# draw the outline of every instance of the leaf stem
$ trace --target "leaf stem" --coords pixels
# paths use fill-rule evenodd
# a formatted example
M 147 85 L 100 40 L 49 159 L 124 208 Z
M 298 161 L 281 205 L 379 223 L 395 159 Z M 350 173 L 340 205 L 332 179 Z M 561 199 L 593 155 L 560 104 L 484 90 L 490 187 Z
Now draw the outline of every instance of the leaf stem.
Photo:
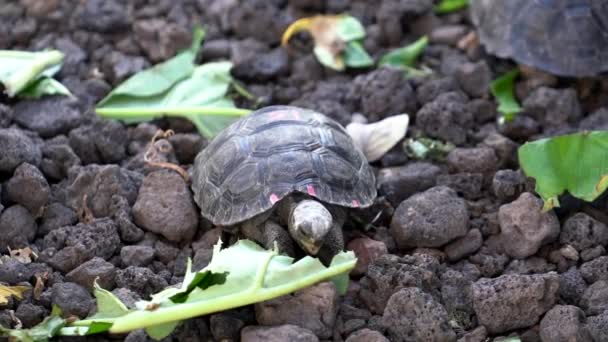
M 110 119 L 124 119 L 135 118 L 145 116 L 155 117 L 166 116 L 176 116 L 183 117 L 189 114 L 228 116 L 237 116 L 249 114 L 252 111 L 248 109 L 234 108 L 210 107 L 172 107 L 163 109 L 151 108 L 96 108 L 97 114 Z

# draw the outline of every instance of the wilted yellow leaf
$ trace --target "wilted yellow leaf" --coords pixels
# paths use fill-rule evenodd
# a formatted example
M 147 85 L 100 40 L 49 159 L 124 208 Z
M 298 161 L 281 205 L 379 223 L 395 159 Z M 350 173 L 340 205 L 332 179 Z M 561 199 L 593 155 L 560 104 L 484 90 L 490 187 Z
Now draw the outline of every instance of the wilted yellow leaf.
M 23 299 L 23 292 L 24 292 L 29 289 L 29 287 L 23 286 L 8 286 L 0 284 L 0 304 L 7 304 L 8 302 L 8 298 L 10 298 L 10 296 L 14 296 L 19 299 Z
M 302 18 L 293 23 L 287 28 L 282 37 L 282 45 L 285 46 L 293 35 L 302 31 L 308 31 L 312 36 L 315 43 L 314 52 L 320 63 L 336 70 L 344 70 L 346 64 L 352 67 L 362 67 L 371 64 L 371 59 L 365 52 L 355 51 L 359 54 L 363 54 L 365 56 L 349 56 L 348 51 L 349 46 L 353 50 L 352 44 L 365 36 L 365 32 L 363 27 L 357 19 L 348 15 L 317 15 L 312 17 Z M 345 57 L 350 57 L 345 62 Z M 351 64 L 347 63 L 352 60 Z

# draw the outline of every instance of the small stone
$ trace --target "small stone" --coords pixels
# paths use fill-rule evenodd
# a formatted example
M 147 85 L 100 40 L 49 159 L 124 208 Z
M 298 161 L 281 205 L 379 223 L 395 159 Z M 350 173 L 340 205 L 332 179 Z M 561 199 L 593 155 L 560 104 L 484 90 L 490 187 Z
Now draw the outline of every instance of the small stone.
M 354 251 L 357 258 L 357 262 L 354 269 L 351 272 L 352 275 L 359 275 L 364 274 L 367 270 L 368 266 L 380 256 L 388 253 L 386 245 L 383 242 L 374 240 L 367 237 L 361 237 L 350 241 L 347 246 L 347 250 L 351 250 Z
M 390 232 L 399 247 L 403 249 L 413 247 L 440 247 L 455 239 L 466 235 L 469 225 L 469 214 L 465 203 L 452 189 L 442 186 L 437 186 L 426 191 L 412 196 L 401 203 L 395 211 L 390 227 Z
M 64 56 L 59 73 L 60 77 L 65 77 L 69 75 L 75 76 L 86 73 L 87 51 L 67 36 L 55 40 L 54 47 L 65 55 Z M 60 111 L 63 106 L 59 106 L 54 118 L 47 114 L 40 114 L 41 122 L 33 124 L 38 127 L 29 129 L 39 132 L 40 136 L 47 136 L 47 132 L 58 127 L 63 126 L 60 133 L 65 134 L 65 128 L 70 128 L 75 127 L 80 123 L 81 119 L 80 115 L 77 110 L 74 122 L 67 122 L 67 116 L 65 112 Z M 72 98 L 59 95 L 61 96 L 56 96 L 59 103 L 63 103 L 71 106 L 72 110 L 78 107 L 79 103 Z M 54 108 L 50 106 L 43 106 L 42 111 Z M 49 97 L 45 96 L 39 99 L 43 101 L 50 99 Z M 45 121 L 50 127 L 41 126 Z M 57 135 L 52 133 L 50 136 Z
M 446 246 L 444 250 L 446 254 L 448 259 L 452 262 L 457 261 L 474 253 L 482 246 L 483 242 L 483 238 L 481 232 L 477 229 L 472 229 L 463 237 L 455 240 Z
M 509 257 L 503 254 L 494 253 L 487 251 L 482 248 L 479 252 L 469 257 L 470 262 L 477 266 L 483 277 L 488 277 L 488 278 L 497 276 L 501 274 L 504 270 L 506 265 L 509 261 Z
M 242 40 L 238 40 L 232 41 L 230 46 L 231 52 L 231 61 L 233 65 L 237 65 L 242 63 L 247 60 L 254 58 L 258 54 L 264 53 L 268 51 L 268 46 L 265 44 L 255 39 L 249 37 Z
M 578 261 L 579 259 L 579 255 L 576 249 L 574 249 L 571 245 L 567 245 L 559 249 L 562 256 L 566 258 L 567 259 L 574 261 Z
M 91 31 L 103 33 L 119 32 L 130 28 L 130 19 L 131 17 L 128 4 L 120 1 L 112 0 L 108 1 L 102 0 L 89 0 L 84 3 L 84 7 L 80 13 L 78 18 L 80 27 Z
M 572 341 L 581 342 L 591 342 L 593 341 L 589 332 L 585 326 L 585 315 L 578 307 L 569 305 L 557 305 L 546 313 L 540 324 L 540 337 L 542 341 L 561 342 L 568 342 Z
M 112 264 L 99 257 L 95 257 L 75 268 L 66 275 L 66 280 L 80 285 L 92 291 L 94 282 L 96 280 L 99 286 L 107 290 L 113 290 L 115 283 L 116 267 Z
M 478 99 L 473 99 L 467 103 L 467 107 L 472 114 L 476 122 L 482 124 L 491 122 L 496 120 L 497 114 L 496 107 L 495 103 L 487 99 L 483 99 L 477 98 Z M 496 133 L 489 133 L 488 137 L 494 134 L 501 135 Z M 492 147 L 488 145 L 484 144 L 485 146 Z
M 483 60 L 475 63 L 465 63 L 459 66 L 455 73 L 455 77 L 462 89 L 469 95 L 474 98 L 479 98 L 485 96 L 490 88 L 490 83 L 492 80 L 492 73 L 487 63 Z
M 377 178 L 377 186 L 379 190 L 379 194 L 385 196 L 394 207 L 397 207 L 402 201 L 415 194 L 426 190 L 434 186 L 438 175 L 440 174 L 440 168 L 430 163 L 422 162 L 413 162 L 404 166 L 396 167 L 382 168 L 379 172 Z
M 60 180 L 68 177 L 68 170 L 73 166 L 80 165 L 81 163 L 80 159 L 74 152 L 70 146 L 66 143 L 54 145 L 44 145 L 42 148 L 42 159 L 40 163 L 40 168 L 44 175 L 51 180 Z
M 500 334 L 511 330 L 533 326 L 539 320 L 540 316 L 548 310 L 555 304 L 557 291 L 559 286 L 557 274 L 550 273 L 537 275 L 505 275 L 492 279 L 484 278 L 472 284 L 473 306 L 480 324 L 486 327 L 490 334 Z
M 26 162 L 35 166 L 39 165 L 41 158 L 41 152 L 39 146 L 34 143 L 30 138 L 17 129 L 10 128 L 8 129 L 0 129 L 0 146 L 3 146 L 0 150 L 0 172 L 12 173 L 21 163 Z
M 579 305 L 579 302 L 587 288 L 587 285 L 580 272 L 576 267 L 572 267 L 566 272 L 559 274 L 559 291 L 558 289 L 559 298 L 564 302 L 568 304 L 575 305 Z
M 220 313 L 216 314 L 210 316 L 209 323 L 210 329 L 214 339 L 217 341 L 238 341 L 239 333 L 245 324 L 242 320 L 225 313 Z
M 594 341 L 608 341 L 608 331 L 606 328 L 608 325 L 608 311 L 607 311 L 597 316 L 588 318 L 587 327 L 591 334 Z
M 601 256 L 588 262 L 583 263 L 580 268 L 581 274 L 585 280 L 589 283 L 594 283 L 599 280 L 608 280 L 608 256 Z
M 437 177 L 437 185 L 446 186 L 454 190 L 458 195 L 468 199 L 475 199 L 480 198 L 484 180 L 484 175 L 481 173 L 456 173 L 454 174 L 442 174 Z
M 131 76 L 141 71 L 149 65 L 144 58 L 140 56 L 129 56 L 117 51 L 113 51 L 104 58 L 102 66 L 103 66 L 104 75 L 111 84 L 117 84 Z
M 167 22 L 166 18 L 154 18 L 138 20 L 133 24 L 133 30 L 137 42 L 152 62 L 160 62 L 168 59 L 175 55 L 179 51 L 188 47 L 192 40 L 192 33 L 184 27 L 176 23 Z
M 155 171 L 146 176 L 139 190 L 139 195 L 132 209 L 135 223 L 139 226 L 152 232 L 162 235 L 170 241 L 177 241 L 188 240 L 192 238 L 198 226 L 198 213 L 187 185 L 181 176 L 173 171 Z
M 53 137 L 59 134 L 66 134 L 80 123 L 81 116 L 76 106 L 79 102 L 64 96 L 45 96 L 39 99 L 20 101 L 14 106 L 14 121 L 20 125 L 39 134 L 45 138 Z
M 472 283 L 475 279 L 464 273 L 453 269 L 447 269 L 441 276 L 440 299 L 449 316 L 453 322 L 462 329 L 468 329 L 476 325 L 473 322 L 474 313 L 471 294 L 471 287 Z
M 390 342 L 386 337 L 379 332 L 371 329 L 363 328 L 365 329 L 358 330 L 349 335 L 345 342 Z
M 586 116 L 579 121 L 579 130 L 587 130 L 589 131 L 594 130 L 601 130 L 603 131 L 608 130 L 608 108 L 602 107 L 587 116 Z M 0 127 L 1 125 L 1 118 L 0 120 Z
M 556 269 L 555 265 L 548 262 L 545 258 L 537 257 L 533 256 L 522 260 L 520 259 L 513 259 L 508 265 L 502 274 L 529 274 L 546 273 L 552 271 Z
M 381 67 L 366 74 L 359 75 L 354 79 L 352 87 L 348 94 L 348 98 L 354 102 L 359 104 L 362 111 L 368 118 L 371 122 L 380 120 L 389 116 L 404 113 L 412 113 L 416 111 L 417 106 L 417 102 L 414 95 L 414 91 L 408 80 L 404 76 L 403 72 L 394 68 Z
M 42 321 L 46 313 L 43 307 L 31 304 L 32 303 L 21 303 L 17 308 L 14 313 L 16 318 L 18 318 L 21 323 L 23 328 L 30 328 L 36 325 Z
M 465 36 L 468 30 L 467 26 L 461 25 L 441 25 L 432 31 L 429 38 L 430 42 L 438 44 L 444 44 L 449 45 L 456 46 L 459 41 Z
M 473 148 L 455 148 L 448 154 L 447 159 L 448 165 L 457 172 L 472 172 L 491 173 L 495 171 L 497 166 L 498 161 L 494 152 L 491 148 L 485 147 L 477 147 Z
M 480 146 L 484 146 L 489 147 L 493 149 L 498 160 L 498 166 L 501 167 L 515 165 L 517 160 L 517 153 L 518 144 L 512 140 L 496 132 L 491 132 L 493 133 L 488 134 L 480 144 Z
M 69 144 L 74 153 L 79 157 L 83 164 L 94 164 L 117 163 L 123 160 L 126 156 L 126 147 L 128 140 L 128 136 L 125 126 L 120 122 L 113 120 L 96 120 L 92 123 L 87 125 L 82 125 L 70 131 L 69 136 Z M 117 167 L 115 164 L 107 167 Z
M 529 140 L 533 135 L 537 134 L 540 130 L 540 124 L 533 118 L 527 115 L 521 114 L 516 115 L 514 119 L 499 126 L 500 133 L 509 138 L 518 141 L 522 141 Z
M 37 225 L 34 218 L 26 208 L 17 204 L 3 210 L 0 215 L 0 251 L 3 253 L 8 253 L 8 248 L 15 249 L 27 247 L 36 235 L 37 229 Z
M 238 79 L 242 80 L 264 82 L 271 80 L 286 74 L 289 70 L 289 61 L 286 51 L 282 48 L 278 48 L 267 53 L 256 55 L 249 59 L 245 60 L 238 64 L 234 65 L 231 71 L 232 75 Z
M 255 304 L 256 317 L 259 324 L 266 325 L 270 325 L 293 324 L 310 330 L 320 338 L 327 338 L 331 337 L 336 318 L 338 294 L 333 283 L 325 282 L 297 291 L 292 295 L 284 296 L 267 301 Z
M 457 341 L 458 342 L 485 342 L 487 339 L 487 331 L 485 327 L 484 326 L 480 326 L 469 332 L 468 332 Z
M 155 255 L 155 251 L 153 247 L 145 246 L 132 245 L 130 246 L 125 246 L 121 249 L 120 254 L 121 261 L 124 266 L 146 266 L 151 263 L 154 259 Z
M 283 324 L 285 325 L 273 326 L 247 326 L 241 330 L 241 342 L 282 342 L 286 341 L 303 342 L 318 342 L 319 338 L 310 330 L 291 324 Z
M 49 262 L 55 267 L 61 264 L 68 268 L 59 268 L 63 272 L 68 272 L 90 259 L 96 256 L 107 260 L 113 256 L 115 252 L 120 248 L 120 240 L 114 222 L 107 218 L 102 219 L 97 219 L 87 224 L 80 223 L 74 226 L 68 226 L 59 228 L 52 231 L 44 237 L 44 244 L 45 248 L 54 248 L 58 251 Z
M 423 104 L 431 102 L 437 98 L 440 94 L 446 93 L 460 91 L 459 87 L 456 81 L 453 77 L 446 77 L 442 78 L 426 78 L 420 81 L 424 82 L 416 88 L 416 96 L 419 103 Z
M 580 252 L 585 249 L 599 245 L 604 245 L 608 244 L 608 227 L 604 224 L 584 213 L 576 213 L 565 221 L 562 228 L 559 239 L 561 244 L 568 244 Z
M 115 288 L 115 289 L 111 291 L 120 301 L 124 303 L 127 308 L 132 309 L 136 308 L 136 302 L 140 301 L 142 299 L 138 294 L 131 290 L 127 288 L 122 287 L 120 288 Z
M 353 319 L 361 319 L 366 320 L 371 317 L 371 313 L 367 310 L 345 303 L 340 304 L 340 309 L 339 313 L 342 318 L 346 320 Z
M 473 117 L 466 104 L 467 101 L 466 96 L 459 92 L 454 91 L 441 94 L 431 102 L 426 103 L 416 114 L 416 125 L 431 138 L 446 140 L 457 145 L 463 144 L 466 140 L 467 136 L 466 132 L 469 126 L 473 121 Z M 477 173 L 477 170 L 472 171 Z
M 553 212 L 542 212 L 542 201 L 531 194 L 526 192 L 521 195 L 517 200 L 509 204 L 502 205 L 499 209 L 499 221 L 501 229 L 500 238 L 502 239 L 505 252 L 512 257 L 523 259 L 536 253 L 541 246 L 553 241 L 558 237 L 560 230 L 559 221 Z
M 6 185 L 7 194 L 9 199 L 27 208 L 34 217 L 40 217 L 49 200 L 51 191 L 48 183 L 40 171 L 33 165 L 27 163 L 23 163 L 16 168 L 12 178 L 10 178 Z
M 162 277 L 154 273 L 148 268 L 134 266 L 130 266 L 125 269 L 117 271 L 116 282 L 117 287 L 123 287 L 131 290 L 145 298 L 146 298 L 152 294 L 165 289 L 168 285 L 167 281 Z
M 497 198 L 503 202 L 513 201 L 525 191 L 526 183 L 526 177 L 520 172 L 506 169 L 497 171 L 494 176 L 492 182 L 492 191 Z
M 175 260 L 180 251 L 180 249 L 174 246 L 165 240 L 159 238 L 154 244 L 155 254 L 157 259 L 162 262 L 166 264 L 170 262 Z
M 2 104 L 0 104 L 0 128 L 5 128 L 9 127 L 13 119 L 13 113 L 12 108 L 6 105 Z
M 591 261 L 592 260 L 596 258 L 605 254 L 607 250 L 601 245 L 599 245 L 594 247 L 585 249 L 586 250 L 581 251 L 580 256 L 583 262 Z
M 366 324 L 365 320 L 361 319 L 352 319 L 345 321 L 340 330 L 341 335 L 347 335 L 356 330 L 363 328 Z
M 69 208 L 58 202 L 53 202 L 46 207 L 42 216 L 40 226 L 39 224 L 38 234 L 45 235 L 54 230 L 64 226 L 68 226 L 76 224 L 78 220 L 78 218 L 75 211 Z
M 580 303 L 581 308 L 583 308 L 588 316 L 597 315 L 603 313 L 604 311 L 608 311 L 608 280 L 599 280 L 588 287 L 582 297 Z
M 448 315 L 444 308 L 429 295 L 418 288 L 406 288 L 400 290 L 391 296 L 388 302 L 381 321 L 386 328 L 390 340 L 395 341 L 456 341 L 456 337 L 448 322 Z
M 210 61 L 220 59 L 230 59 L 231 55 L 231 41 L 227 39 L 213 39 L 215 40 L 205 41 L 205 48 L 201 52 L 203 61 Z
M 551 127 L 557 127 L 580 118 L 582 114 L 581 109 L 576 90 L 572 89 L 555 89 L 547 87 L 540 87 L 532 92 L 523 102 L 524 111 L 546 126 Z
M 379 258 L 369 266 L 365 277 L 360 280 L 361 288 L 358 295 L 361 300 L 373 314 L 382 314 L 390 297 L 396 292 L 403 288 L 414 287 L 420 288 L 426 292 L 430 292 L 439 287 L 439 280 L 436 274 L 438 272 L 439 264 L 438 260 L 428 255 L 408 255 L 401 257 L 394 255 L 387 254 Z
M 206 142 L 199 134 L 185 133 L 178 133 L 171 136 L 169 140 L 174 148 L 175 154 L 180 164 L 192 164 L 196 156 L 205 146 Z M 207 43 L 205 46 L 207 47 Z
M 58 306 L 62 310 L 62 314 L 66 316 L 74 315 L 83 318 L 87 316 L 93 307 L 94 302 L 93 299 L 87 290 L 81 286 L 77 284 L 69 282 L 57 283 L 52 286 L 52 303 Z

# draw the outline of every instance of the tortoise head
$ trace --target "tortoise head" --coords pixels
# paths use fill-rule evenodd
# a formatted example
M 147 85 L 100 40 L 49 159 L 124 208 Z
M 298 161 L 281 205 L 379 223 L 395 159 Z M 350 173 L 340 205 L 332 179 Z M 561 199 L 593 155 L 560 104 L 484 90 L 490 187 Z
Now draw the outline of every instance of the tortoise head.
M 301 247 L 310 255 L 316 255 L 323 244 L 325 237 L 332 228 L 333 220 L 331 213 L 319 202 L 312 200 L 303 200 L 297 204 L 289 216 L 288 223 L 288 228 L 291 235 Z

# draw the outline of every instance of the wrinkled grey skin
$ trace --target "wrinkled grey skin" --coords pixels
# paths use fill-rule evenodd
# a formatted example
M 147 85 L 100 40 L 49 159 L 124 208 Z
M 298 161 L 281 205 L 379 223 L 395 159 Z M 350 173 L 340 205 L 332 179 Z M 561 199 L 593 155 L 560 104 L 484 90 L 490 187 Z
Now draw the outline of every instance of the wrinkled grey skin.
M 274 248 L 275 241 L 280 252 L 294 256 L 293 244 L 294 240 L 307 254 L 317 255 L 325 262 L 329 262 L 333 256 L 343 250 L 344 246 L 342 227 L 345 220 L 345 212 L 339 208 L 327 205 L 308 197 L 295 195 L 286 197 L 278 203 L 276 209 L 259 215 L 242 223 L 239 230 L 242 235 L 263 245 L 266 249 Z
M 470 0 L 470 8 L 473 21 L 477 27 L 481 42 L 489 52 L 503 58 L 512 58 L 518 62 L 558 75 L 579 77 L 596 75 L 608 70 L 608 1 L 601 0 Z

